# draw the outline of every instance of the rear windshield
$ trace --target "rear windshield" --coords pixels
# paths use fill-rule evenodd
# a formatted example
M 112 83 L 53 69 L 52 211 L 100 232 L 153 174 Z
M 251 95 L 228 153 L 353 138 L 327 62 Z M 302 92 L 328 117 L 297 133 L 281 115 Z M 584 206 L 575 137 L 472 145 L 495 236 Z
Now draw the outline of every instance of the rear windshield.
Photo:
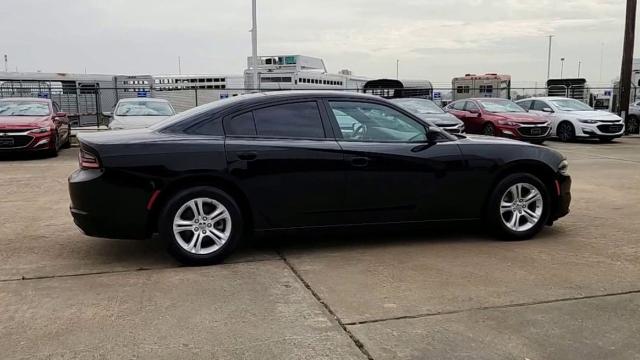
M 206 112 L 232 105 L 249 97 L 265 96 L 261 93 L 256 93 L 254 94 L 247 94 L 219 100 L 193 108 L 163 120 L 149 128 L 153 130 L 164 130 L 185 120 L 187 120 Z
M 49 105 L 45 102 L 16 101 L 8 100 L 0 100 L 0 116 L 45 116 L 50 114 L 50 110 Z

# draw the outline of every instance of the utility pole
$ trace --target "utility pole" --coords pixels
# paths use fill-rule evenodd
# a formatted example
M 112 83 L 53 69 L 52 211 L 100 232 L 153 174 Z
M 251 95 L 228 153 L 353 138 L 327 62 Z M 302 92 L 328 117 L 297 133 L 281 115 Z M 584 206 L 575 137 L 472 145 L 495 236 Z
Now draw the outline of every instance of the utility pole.
M 4 71 L 7 72 L 8 72 L 8 55 L 6 54 L 4 54 Z
M 604 48 L 604 42 L 602 42 L 601 45 L 601 51 L 600 62 L 599 77 L 599 81 L 601 84 L 602 80 L 602 72 L 603 66 Z
M 581 61 L 578 61 L 578 70 L 577 75 L 578 79 L 580 77 L 581 67 Z
M 396 62 L 396 80 L 399 80 L 399 59 L 397 59 Z
M 548 57 L 547 76 L 547 81 L 550 77 L 550 73 L 551 59 L 552 39 L 555 36 L 553 35 L 548 35 L 549 40 L 548 43 Z
M 620 96 L 619 101 L 620 106 L 619 109 L 621 116 L 626 122 L 626 118 L 629 108 L 631 85 L 632 67 L 632 63 L 634 43 L 635 23 L 637 0 L 627 0 L 626 9 L 626 17 L 624 41 L 622 63 L 620 77 L 620 82 L 619 91 Z
M 564 57 L 560 59 L 561 61 L 561 67 L 560 78 L 563 79 L 563 70 L 565 58 Z
M 252 52 L 253 84 L 253 88 L 259 90 L 258 77 L 258 57 L 257 52 L 258 54 L 257 45 L 257 19 L 256 0 L 252 0 L 252 27 L 251 31 L 252 39 Z
M 181 68 L 181 58 L 182 57 L 178 56 L 178 65 L 179 75 L 183 74 L 182 73 Z

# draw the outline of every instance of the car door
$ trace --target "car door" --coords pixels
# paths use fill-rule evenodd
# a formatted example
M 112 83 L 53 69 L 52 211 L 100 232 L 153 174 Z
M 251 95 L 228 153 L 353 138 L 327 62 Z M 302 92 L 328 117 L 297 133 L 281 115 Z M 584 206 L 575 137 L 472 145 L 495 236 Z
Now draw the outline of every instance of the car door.
M 342 221 L 353 224 L 374 223 L 386 223 L 454 218 L 457 206 L 464 206 L 455 196 L 455 190 L 463 185 L 459 176 L 462 166 L 461 155 L 457 144 L 442 134 L 441 142 L 428 143 L 426 139 L 426 125 L 401 109 L 381 102 L 343 99 L 326 99 L 325 104 L 338 142 L 343 151 L 346 173 L 346 196 Z M 347 116 L 352 123 L 351 131 L 342 132 Z M 342 117 L 340 125 L 336 117 Z
M 316 99 L 266 104 L 224 117 L 224 125 L 226 137 L 225 144 L 229 171 L 249 198 L 258 217 L 255 228 L 285 228 L 330 225 L 336 223 L 344 201 L 345 179 L 343 155 L 339 146 L 333 136 L 327 136 L 326 127 L 331 134 L 330 125 L 326 124 L 326 116 L 321 116 L 321 108 Z
M 469 100 L 465 101 L 464 110 L 463 120 L 465 123 L 465 127 L 467 127 L 469 132 L 476 133 L 480 133 L 484 125 L 484 120 L 483 115 L 480 108 L 474 101 Z

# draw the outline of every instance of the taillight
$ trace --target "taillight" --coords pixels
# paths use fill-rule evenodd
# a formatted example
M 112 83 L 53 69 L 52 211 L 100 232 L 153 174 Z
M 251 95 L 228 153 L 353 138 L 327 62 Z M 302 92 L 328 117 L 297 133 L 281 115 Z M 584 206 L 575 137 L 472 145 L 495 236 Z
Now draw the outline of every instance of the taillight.
M 80 168 L 85 169 L 99 169 L 100 167 L 100 163 L 97 157 L 89 152 L 83 149 L 80 149 L 79 154 L 79 164 Z

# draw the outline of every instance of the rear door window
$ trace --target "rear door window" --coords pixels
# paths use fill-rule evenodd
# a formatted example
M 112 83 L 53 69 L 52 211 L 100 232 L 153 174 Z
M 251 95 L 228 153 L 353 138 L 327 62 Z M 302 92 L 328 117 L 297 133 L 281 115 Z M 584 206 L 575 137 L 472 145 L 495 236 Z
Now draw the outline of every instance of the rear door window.
M 251 111 L 245 113 L 238 115 L 226 120 L 224 125 L 225 129 L 225 133 L 228 135 L 245 136 L 256 136 L 256 131 L 253 114 Z
M 307 102 L 302 102 L 276 105 L 263 108 L 254 111 L 255 128 L 258 136 L 271 137 L 296 138 L 325 138 L 325 134 L 319 109 L 316 101 L 309 101 Z

